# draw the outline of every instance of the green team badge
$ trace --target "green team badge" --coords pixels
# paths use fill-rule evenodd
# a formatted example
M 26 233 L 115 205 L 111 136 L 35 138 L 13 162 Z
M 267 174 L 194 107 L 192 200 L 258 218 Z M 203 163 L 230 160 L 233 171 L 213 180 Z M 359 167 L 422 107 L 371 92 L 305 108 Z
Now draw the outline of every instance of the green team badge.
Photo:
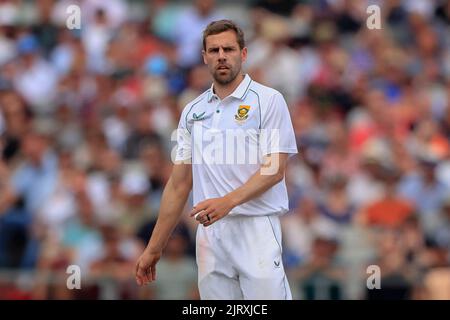
M 236 114 L 235 115 L 235 120 L 239 123 L 243 122 L 244 121 L 248 118 L 248 113 L 250 109 L 250 106 L 248 105 L 240 105 L 238 109 Z

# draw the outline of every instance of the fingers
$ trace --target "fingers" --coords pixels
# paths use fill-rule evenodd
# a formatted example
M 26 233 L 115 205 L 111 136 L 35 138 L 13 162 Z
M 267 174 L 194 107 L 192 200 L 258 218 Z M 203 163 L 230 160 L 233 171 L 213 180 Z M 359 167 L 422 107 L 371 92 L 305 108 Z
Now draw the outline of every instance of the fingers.
M 145 273 L 144 269 L 140 267 L 140 263 L 138 262 L 137 266 L 136 275 L 136 280 L 138 285 L 143 285 L 146 281 L 145 277 Z
M 212 203 L 211 199 L 209 199 L 204 201 L 198 203 L 198 204 L 193 207 L 190 213 L 190 217 L 191 217 L 195 216 L 203 211 L 207 211 L 207 213 L 211 213 L 213 209 L 209 207 L 213 204 Z
M 151 274 L 150 273 L 150 269 L 148 268 L 146 268 L 145 273 L 145 284 L 147 284 L 151 282 L 152 282 Z
M 206 209 L 206 205 L 202 202 L 199 203 L 195 206 L 193 208 L 190 213 L 190 217 L 191 217 L 195 216 L 203 210 Z
M 203 224 L 212 220 L 212 218 L 214 215 L 215 210 L 213 209 L 208 209 L 202 211 L 196 215 L 195 214 L 195 219 L 200 222 L 199 223 Z
M 199 221 L 205 219 L 207 219 L 206 215 L 210 215 L 216 210 L 213 208 L 209 207 L 205 207 L 204 209 L 200 211 L 196 214 L 194 216 L 195 219 Z
M 153 264 L 149 267 L 144 267 L 141 261 L 139 261 L 136 266 L 136 280 L 137 284 L 141 286 L 149 283 L 156 280 L 156 264 Z
M 139 264 L 140 260 L 139 258 L 135 265 L 135 275 L 137 278 L 139 268 Z
M 156 266 L 154 265 L 153 264 L 150 268 L 151 281 L 155 281 L 156 279 Z
M 144 285 L 148 283 L 149 281 L 150 283 L 149 278 L 145 269 L 141 267 L 139 267 L 137 278 L 138 278 L 138 284 L 140 285 Z
M 202 225 L 206 227 L 209 226 L 219 220 L 222 217 L 217 212 L 213 212 L 213 213 L 203 215 L 201 219 L 199 221 Z
M 195 218 L 199 223 L 205 226 L 209 226 L 220 219 L 227 214 L 228 214 L 229 210 L 225 209 L 226 211 L 224 212 L 223 208 L 225 205 L 223 199 L 219 198 L 214 198 L 212 199 L 208 199 L 204 201 L 200 202 L 195 206 L 193 208 L 190 213 L 190 216 Z
M 207 214 L 204 215 L 200 217 L 202 218 L 199 219 L 200 223 L 204 225 L 206 223 L 211 219 L 209 215 Z
M 139 266 L 140 260 L 138 260 L 135 266 L 135 275 L 136 281 L 138 285 L 142 285 L 142 281 L 141 277 L 139 273 Z
M 218 220 L 220 219 L 215 215 L 210 215 L 212 214 L 208 215 L 209 219 L 207 218 L 205 222 L 204 224 L 203 222 L 203 226 L 206 227 L 210 226 L 212 224 Z

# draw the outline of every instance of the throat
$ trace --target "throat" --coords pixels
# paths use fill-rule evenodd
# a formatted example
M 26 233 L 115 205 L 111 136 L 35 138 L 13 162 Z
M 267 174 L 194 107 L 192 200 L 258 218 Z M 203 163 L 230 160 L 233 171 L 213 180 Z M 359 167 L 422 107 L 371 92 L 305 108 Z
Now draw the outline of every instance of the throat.
M 234 80 L 229 83 L 225 84 L 221 84 L 216 81 L 214 81 L 213 89 L 213 93 L 215 94 L 222 100 L 232 94 L 244 79 L 245 75 L 243 74 L 239 74 Z

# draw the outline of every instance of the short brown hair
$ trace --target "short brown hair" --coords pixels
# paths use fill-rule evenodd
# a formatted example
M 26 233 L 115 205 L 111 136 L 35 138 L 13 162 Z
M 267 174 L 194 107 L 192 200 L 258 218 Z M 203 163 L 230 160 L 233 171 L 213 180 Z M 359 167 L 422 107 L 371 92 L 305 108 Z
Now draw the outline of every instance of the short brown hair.
M 219 21 L 214 21 L 208 24 L 208 25 L 203 32 L 203 49 L 206 50 L 206 38 L 211 35 L 215 35 L 226 31 L 231 30 L 235 32 L 240 49 L 242 50 L 245 46 L 244 34 L 240 27 L 236 25 L 233 21 L 229 20 L 217 20 Z

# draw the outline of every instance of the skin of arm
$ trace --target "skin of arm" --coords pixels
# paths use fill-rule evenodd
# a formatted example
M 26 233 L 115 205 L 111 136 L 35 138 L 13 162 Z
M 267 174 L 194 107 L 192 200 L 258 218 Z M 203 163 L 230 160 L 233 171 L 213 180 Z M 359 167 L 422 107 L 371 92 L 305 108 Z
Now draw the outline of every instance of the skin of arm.
M 10 180 L 10 173 L 8 168 L 6 164 L 0 158 L 0 216 L 3 214 L 17 201 L 18 197 L 16 193 L 13 189 L 8 181 Z
M 288 155 L 287 153 L 274 153 L 267 156 L 261 168 L 250 177 L 247 182 L 240 187 L 229 193 L 223 197 L 208 199 L 195 205 L 190 213 L 191 217 L 195 216 L 196 219 L 206 227 L 212 224 L 225 216 L 235 207 L 257 197 L 279 182 L 284 178 Z
M 163 192 L 160 211 L 154 230 L 147 246 L 142 254 L 137 261 L 135 271 L 136 281 L 138 285 L 143 285 L 156 280 L 156 265 L 160 258 L 163 250 L 173 230 L 179 221 L 188 197 L 192 187 L 192 164 L 176 163 L 173 168 L 172 173 Z
M 0 194 L 1 192 L 0 199 L 0 216 L 6 212 L 15 202 L 18 198 L 16 194 L 11 187 L 7 186 L 2 189 L 1 187 L 0 190 Z

